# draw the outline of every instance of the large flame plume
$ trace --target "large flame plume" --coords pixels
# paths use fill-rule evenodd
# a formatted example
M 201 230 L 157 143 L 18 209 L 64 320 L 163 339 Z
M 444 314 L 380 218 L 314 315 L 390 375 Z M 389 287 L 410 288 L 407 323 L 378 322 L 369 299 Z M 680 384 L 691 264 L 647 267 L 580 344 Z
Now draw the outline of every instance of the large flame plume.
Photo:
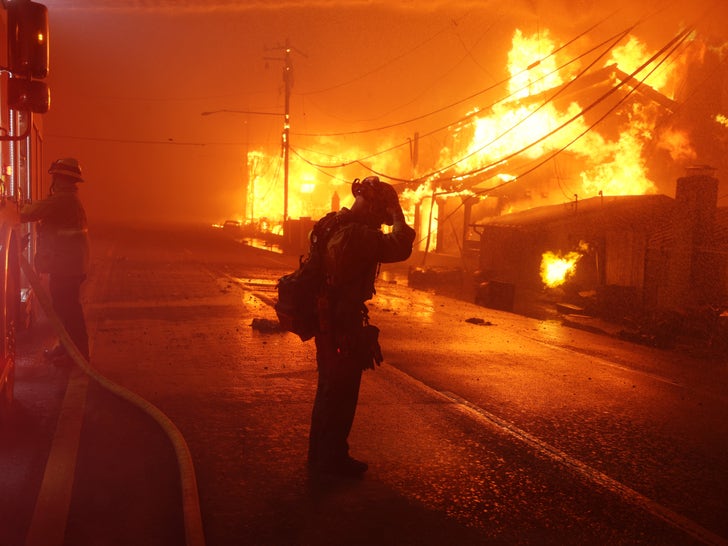
M 656 149 L 666 152 L 673 161 L 686 164 L 696 158 L 688 133 L 675 126 L 658 123 L 664 104 L 647 101 L 628 101 L 621 104 L 608 131 L 586 115 L 589 105 L 582 98 L 556 92 L 573 83 L 582 68 L 546 29 L 531 35 L 518 29 L 514 33 L 507 61 L 510 78 L 507 88 L 508 97 L 482 110 L 476 110 L 450 128 L 450 137 L 429 166 L 421 162 L 415 169 L 403 151 L 379 154 L 344 139 L 322 137 L 291 156 L 289 184 L 289 218 L 320 217 L 332 208 L 333 202 L 348 207 L 351 202 L 349 184 L 355 176 L 363 177 L 373 172 L 390 174 L 393 181 L 412 179 L 416 172 L 424 173 L 420 187 L 409 184 L 401 196 L 409 220 L 419 215 L 421 236 L 436 231 L 439 208 L 446 197 L 470 195 L 483 199 L 491 195 L 487 188 L 499 187 L 507 182 L 515 186 L 535 183 L 521 178 L 542 164 L 538 192 L 529 192 L 529 199 L 500 209 L 500 213 L 600 195 L 652 194 L 658 190 L 647 169 L 647 155 Z M 600 89 L 612 89 L 632 73 L 639 86 L 672 100 L 686 61 L 677 55 L 669 63 L 647 62 L 656 55 L 635 36 L 629 35 L 602 57 L 597 68 L 605 73 Z M 281 223 L 283 208 L 282 162 L 279 156 L 257 151 L 248 153 L 248 205 L 240 220 L 255 221 L 264 217 L 271 223 Z M 717 123 L 726 124 L 725 118 L 715 117 Z M 565 150 L 569 160 L 558 157 Z M 390 144 L 379 142 L 383 150 Z
M 578 67 L 563 58 L 549 32 L 527 35 L 516 29 L 509 55 L 509 71 L 512 76 L 509 85 L 509 99 L 495 104 L 490 111 L 475 117 L 471 124 L 471 135 L 463 160 L 458 161 L 454 154 L 443 158 L 442 164 L 456 163 L 458 172 L 480 174 L 483 165 L 491 165 L 494 172 L 517 171 L 520 164 L 567 150 L 584 168 L 569 179 L 561 181 L 570 188 L 568 192 L 554 193 L 554 202 L 563 201 L 564 195 L 578 195 L 583 198 L 599 195 L 623 195 L 653 193 L 657 188 L 646 169 L 645 148 L 654 140 L 676 160 L 687 161 L 696 157 L 686 133 L 671 127 L 655 134 L 660 105 L 627 101 L 620 111 L 621 122 L 616 137 L 602 135 L 582 114 L 589 105 L 574 101 L 566 103 L 550 99 L 557 96 L 552 92 L 571 80 Z M 677 72 L 683 65 L 678 62 L 657 66 L 657 61 L 648 62 L 654 55 L 636 36 L 629 36 L 624 45 L 613 48 L 603 66 L 614 67 L 609 84 L 618 85 L 617 74 L 631 74 L 641 67 L 642 84 L 670 98 Z

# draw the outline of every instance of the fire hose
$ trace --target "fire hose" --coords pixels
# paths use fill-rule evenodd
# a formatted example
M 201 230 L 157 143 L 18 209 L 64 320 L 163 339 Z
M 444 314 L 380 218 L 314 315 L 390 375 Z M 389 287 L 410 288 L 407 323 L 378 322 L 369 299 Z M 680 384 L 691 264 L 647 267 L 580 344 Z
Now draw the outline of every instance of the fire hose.
M 189 449 L 181 433 L 174 423 L 158 408 L 142 397 L 105 377 L 92 367 L 75 345 L 53 308 L 52 303 L 38 276 L 25 257 L 20 255 L 20 267 L 28 279 L 48 320 L 58 336 L 60 342 L 75 363 L 87 375 L 105 389 L 142 410 L 156 421 L 170 440 L 174 448 L 179 470 L 181 485 L 186 546 L 205 546 L 205 541 L 200 510 L 198 489 L 194 467 Z

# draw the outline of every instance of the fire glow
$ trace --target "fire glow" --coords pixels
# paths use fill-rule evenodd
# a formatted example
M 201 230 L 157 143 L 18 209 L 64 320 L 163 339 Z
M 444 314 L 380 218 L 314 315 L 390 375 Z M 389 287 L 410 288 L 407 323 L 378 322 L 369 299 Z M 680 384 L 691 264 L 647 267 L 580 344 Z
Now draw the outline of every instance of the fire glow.
M 658 125 L 660 105 L 645 101 L 624 102 L 609 132 L 584 117 L 585 106 L 576 99 L 551 100 L 556 91 L 576 79 L 583 61 L 573 59 L 574 51 L 566 53 L 548 30 L 529 35 L 518 29 L 514 32 L 507 62 L 509 96 L 486 109 L 474 108 L 465 121 L 450 127 L 451 139 L 447 145 L 440 144 L 436 157 L 429 157 L 429 165 L 421 158 L 418 172 L 448 173 L 449 178 L 439 181 L 439 175 L 426 176 L 419 187 L 405 190 L 401 198 L 407 219 L 420 218 L 420 225 L 416 226 L 421 244 L 437 231 L 440 205 L 450 198 L 468 192 L 482 200 L 489 196 L 476 188 L 480 182 L 499 187 L 506 181 L 536 197 L 522 203 L 512 200 L 500 208 L 501 213 L 560 203 L 573 196 L 583 199 L 599 195 L 637 195 L 657 192 L 657 187 L 648 174 L 645 150 L 665 150 L 673 161 L 686 163 L 696 158 L 687 133 L 678 128 Z M 362 165 L 404 180 L 414 172 L 402 154 L 388 153 L 374 154 L 346 139 L 315 137 L 317 141 L 304 143 L 306 154 L 295 154 L 291 162 L 289 217 L 320 217 L 330 209 L 334 194 L 338 194 L 342 206 L 350 206 L 350 196 L 346 181 L 369 174 L 361 169 Z M 685 63 L 680 58 L 660 66 L 646 63 L 654 54 L 638 38 L 630 35 L 605 55 L 597 67 L 604 73 L 603 88 L 608 89 L 645 64 L 645 70 L 635 75 L 642 85 L 667 97 L 671 96 Z M 249 179 L 247 218 L 279 223 L 282 210 L 281 162 L 274 156 L 252 151 L 248 161 Z M 564 162 L 549 161 L 536 183 L 519 178 L 522 172 L 564 150 L 569 152 Z M 330 179 L 321 179 L 322 165 L 331 165 Z M 481 181 L 471 176 L 476 171 Z
M 551 288 L 557 287 L 563 284 L 575 273 L 576 265 L 583 255 L 575 251 L 570 252 L 564 256 L 559 255 L 550 251 L 548 251 L 543 254 L 540 268 L 541 278 L 544 284 Z
M 592 128 L 582 114 L 587 105 L 574 101 L 560 107 L 548 98 L 550 93 L 573 79 L 576 66 L 570 66 L 547 30 L 530 36 L 516 29 L 509 55 L 509 100 L 495 104 L 489 112 L 474 118 L 471 126 L 472 138 L 467 145 L 466 159 L 458 163 L 457 169 L 462 172 L 473 171 L 485 165 L 497 165 L 502 158 L 510 158 L 504 165 L 513 163 L 520 156 L 527 161 L 548 156 L 568 149 L 574 163 L 581 163 L 584 167 L 563 181 L 569 186 L 569 194 L 577 194 L 583 198 L 599 195 L 638 195 L 656 192 L 656 187 L 647 172 L 644 150 L 654 140 L 677 161 L 687 161 L 695 158 L 686 134 L 671 128 L 659 134 L 655 130 L 659 109 L 657 105 L 637 103 L 622 107 L 620 129 L 616 137 L 607 138 Z M 629 75 L 652 58 L 653 53 L 634 36 L 629 36 L 624 44 L 614 48 L 604 67 L 614 67 Z M 677 62 L 658 68 L 649 63 L 636 77 L 644 79 L 643 85 L 662 93 L 667 93 L 682 63 Z M 456 157 L 444 157 L 442 163 L 455 163 Z M 614 75 L 614 70 L 610 85 L 615 86 L 620 82 Z

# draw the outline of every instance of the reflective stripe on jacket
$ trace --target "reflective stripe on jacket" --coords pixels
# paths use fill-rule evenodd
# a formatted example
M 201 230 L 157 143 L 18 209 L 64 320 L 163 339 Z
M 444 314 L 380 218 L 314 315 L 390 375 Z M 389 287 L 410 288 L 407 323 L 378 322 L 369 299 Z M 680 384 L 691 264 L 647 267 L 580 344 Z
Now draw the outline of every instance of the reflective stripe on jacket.
M 89 247 L 87 218 L 76 188 L 64 188 L 57 190 L 47 198 L 25 205 L 20 212 L 20 222 L 38 222 L 38 253 L 44 252 L 48 257 L 47 273 L 59 275 L 83 275 L 87 273 L 89 260 Z

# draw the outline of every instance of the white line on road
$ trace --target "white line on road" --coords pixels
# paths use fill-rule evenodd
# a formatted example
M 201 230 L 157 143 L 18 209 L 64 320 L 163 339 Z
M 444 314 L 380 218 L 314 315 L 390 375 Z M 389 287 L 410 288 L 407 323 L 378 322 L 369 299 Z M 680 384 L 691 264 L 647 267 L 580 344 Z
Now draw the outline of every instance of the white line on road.
M 539 452 L 554 461 L 563 465 L 592 482 L 619 496 L 624 500 L 643 509 L 702 543 L 713 546 L 728 546 L 728 540 L 719 536 L 686 517 L 679 514 L 606 475 L 532 435 L 509 422 L 475 405 L 453 393 L 438 391 L 406 373 L 392 366 L 388 366 L 386 370 L 396 375 L 404 381 L 432 395 L 454 403 L 458 410 L 479 422 L 498 429 Z
M 397 375 L 403 380 L 431 394 L 453 403 L 460 411 L 482 423 L 495 427 L 550 458 L 586 478 L 593 483 L 602 487 L 619 496 L 624 500 L 643 509 L 674 527 L 705 544 L 713 546 L 728 546 L 728 541 L 703 527 L 690 519 L 677 513 L 565 453 L 517 427 L 512 423 L 500 418 L 489 412 L 452 393 L 439 391 L 431 387 L 393 366 L 388 366 L 386 369 Z M 629 369 L 628 371 L 641 373 L 681 388 L 680 384 L 650 373 Z M 271 299 L 255 291 L 252 295 L 271 306 L 275 303 Z M 224 274 L 239 285 L 246 290 L 240 279 Z M 601 358 L 592 356 L 612 366 L 622 367 Z M 561 346 L 553 345 L 564 350 L 569 350 Z
M 59 546 L 63 544 L 76 466 L 76 460 L 88 386 L 88 378 L 79 368 L 73 366 L 61 409 L 51 450 L 47 461 L 40 491 L 29 530 L 26 539 L 26 546 Z
M 69 378 L 44 472 L 32 519 L 26 537 L 26 546 L 46 546 L 63 545 L 71 500 L 81 433 L 86 404 L 89 378 L 75 363 L 69 374 Z M 106 266 L 98 275 L 91 277 L 86 290 L 98 291 L 100 281 L 108 282 L 110 266 Z M 93 349 L 95 334 L 99 326 L 97 320 L 87 321 L 89 333 L 89 349 Z M 107 258 L 112 255 L 112 248 L 107 253 Z

